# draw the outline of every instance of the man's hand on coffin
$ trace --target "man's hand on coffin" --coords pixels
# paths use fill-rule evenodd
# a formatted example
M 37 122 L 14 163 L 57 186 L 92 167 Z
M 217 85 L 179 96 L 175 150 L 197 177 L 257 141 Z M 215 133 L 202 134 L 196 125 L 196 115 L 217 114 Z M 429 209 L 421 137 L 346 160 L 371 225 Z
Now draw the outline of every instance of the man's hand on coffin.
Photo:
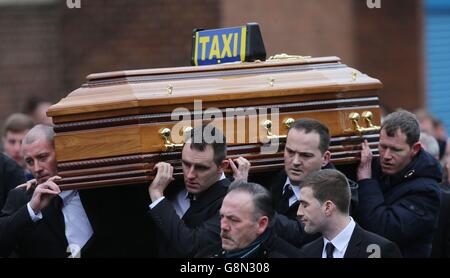
M 59 187 L 54 181 L 62 179 L 58 176 L 54 176 L 49 178 L 45 183 L 38 184 L 33 193 L 32 197 L 30 201 L 30 206 L 33 211 L 37 214 L 44 208 L 48 206 L 52 199 L 61 192 Z
M 357 170 L 357 180 L 370 179 L 372 176 L 371 164 L 372 160 L 372 153 L 368 143 L 366 139 L 364 141 L 361 146 L 362 146 L 361 157 L 360 159 L 360 163 Z
M 173 166 L 165 162 L 158 162 L 154 167 L 157 171 L 157 173 L 154 179 L 148 188 L 150 197 L 152 201 L 153 202 L 162 197 L 164 192 L 164 191 L 170 183 L 170 182 L 174 180 L 173 175 Z
M 247 181 L 250 168 L 251 164 L 248 160 L 242 157 L 239 157 L 235 159 L 234 160 L 230 159 L 229 160 L 230 167 L 232 168 L 234 180 L 238 180 Z

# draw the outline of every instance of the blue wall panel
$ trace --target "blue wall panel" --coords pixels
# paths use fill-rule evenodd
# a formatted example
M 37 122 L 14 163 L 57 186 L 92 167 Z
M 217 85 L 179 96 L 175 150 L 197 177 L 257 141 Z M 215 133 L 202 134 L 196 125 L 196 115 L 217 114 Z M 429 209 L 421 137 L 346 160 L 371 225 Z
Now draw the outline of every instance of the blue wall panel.
M 426 0 L 425 30 L 426 46 L 426 81 L 428 109 L 445 123 L 447 130 L 450 131 L 450 1 L 446 0 Z

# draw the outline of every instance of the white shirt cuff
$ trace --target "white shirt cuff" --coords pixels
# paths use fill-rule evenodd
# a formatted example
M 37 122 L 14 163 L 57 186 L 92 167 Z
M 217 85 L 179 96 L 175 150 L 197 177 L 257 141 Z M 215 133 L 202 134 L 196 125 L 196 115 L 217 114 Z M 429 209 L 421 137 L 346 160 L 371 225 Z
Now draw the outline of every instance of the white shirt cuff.
M 32 221 L 35 222 L 36 222 L 42 219 L 43 217 L 42 212 L 40 212 L 37 214 L 36 215 L 31 207 L 29 201 L 27 204 L 27 208 Z
M 155 201 L 153 202 L 149 205 L 150 210 L 151 209 L 152 209 L 160 202 L 166 197 L 163 196 L 159 198 Z

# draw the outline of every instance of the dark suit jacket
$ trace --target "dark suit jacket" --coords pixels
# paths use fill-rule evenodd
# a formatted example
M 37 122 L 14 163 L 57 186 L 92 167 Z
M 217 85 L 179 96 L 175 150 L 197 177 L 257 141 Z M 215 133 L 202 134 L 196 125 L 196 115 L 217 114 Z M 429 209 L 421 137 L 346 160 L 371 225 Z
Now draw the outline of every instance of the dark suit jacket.
M 373 244 L 380 246 L 380 258 L 398 258 L 402 257 L 398 247 L 392 242 L 382 237 L 362 229 L 357 223 L 351 237 L 345 253 L 344 258 L 369 258 L 370 256 L 377 257 L 373 248 L 368 247 Z M 324 241 L 322 236 L 314 241 L 304 246 L 301 251 L 306 258 L 322 258 L 322 254 L 324 246 Z
M 8 192 L 17 186 L 25 182 L 24 170 L 11 159 L 2 153 L 0 153 L 0 210 L 2 209 L 8 195 Z
M 26 206 L 33 194 L 33 190 L 25 191 L 24 187 L 11 190 L 4 207 L 0 214 L 0 256 L 4 257 L 10 256 L 12 252 L 19 257 L 66 257 L 70 254 L 66 252 L 68 244 L 65 234 L 65 226 L 62 211 L 56 207 L 55 199 L 52 200 L 48 207 L 42 209 L 43 219 L 33 223 L 30 217 Z M 86 257 L 95 256 L 95 233 L 97 226 L 90 206 L 86 204 L 83 197 L 84 192 L 80 191 L 80 197 L 93 229 L 94 234 L 81 251 L 81 256 Z
M 183 216 L 181 220 L 167 198 L 164 199 L 153 208 L 149 210 L 149 214 L 158 230 L 157 237 L 158 249 L 160 257 L 193 257 L 198 251 L 203 246 L 220 242 L 220 221 L 219 212 L 223 199 L 227 192 L 227 189 L 230 182 L 227 178 L 216 183 L 200 195 L 197 200 L 193 203 Z

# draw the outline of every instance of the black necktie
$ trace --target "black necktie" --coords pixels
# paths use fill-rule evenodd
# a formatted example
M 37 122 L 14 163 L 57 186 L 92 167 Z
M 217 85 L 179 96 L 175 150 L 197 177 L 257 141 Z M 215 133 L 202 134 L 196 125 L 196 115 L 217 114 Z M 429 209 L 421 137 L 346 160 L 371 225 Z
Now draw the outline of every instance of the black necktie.
M 57 222 L 60 227 L 65 227 L 64 215 L 63 214 L 62 209 L 64 205 L 63 202 L 62 198 L 58 195 L 54 197 L 53 204 L 55 208 L 55 212 L 57 216 Z
M 196 211 L 196 206 L 198 206 L 197 196 L 195 194 L 189 193 L 188 193 L 187 197 L 190 201 L 190 204 L 184 215 L 183 214 L 182 219 L 186 222 L 184 223 L 188 223 L 188 222 L 191 217 L 192 213 Z
M 294 194 L 293 190 L 292 190 L 291 186 L 287 186 L 284 191 L 282 195 L 278 204 L 277 211 L 280 213 L 286 213 L 289 209 L 289 200 Z
M 58 195 L 57 194 L 54 198 L 54 205 L 56 209 L 61 210 L 63 206 L 63 202 L 62 198 Z
M 334 245 L 330 242 L 328 242 L 325 247 L 326 253 L 326 258 L 334 258 L 333 255 L 334 249 L 335 249 Z

